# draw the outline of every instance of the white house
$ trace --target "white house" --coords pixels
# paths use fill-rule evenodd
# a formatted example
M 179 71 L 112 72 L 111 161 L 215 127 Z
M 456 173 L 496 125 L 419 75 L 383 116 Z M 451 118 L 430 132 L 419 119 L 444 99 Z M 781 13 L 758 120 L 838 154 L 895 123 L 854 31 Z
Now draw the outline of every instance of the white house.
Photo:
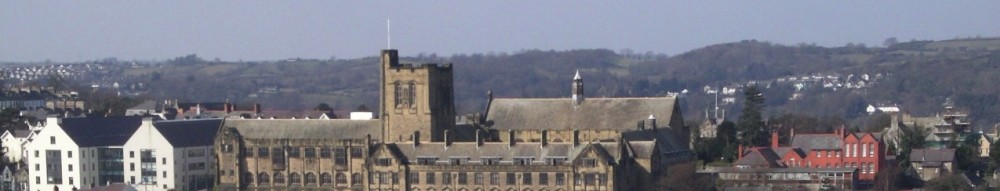
M 3 150 L 6 154 L 7 160 L 13 162 L 20 161 L 24 155 L 22 145 L 26 142 L 28 138 L 33 132 L 29 130 L 14 130 L 12 131 L 8 130 L 3 133 L 0 137 L 0 141 L 2 141 Z
M 123 147 L 126 154 L 124 161 L 124 175 L 127 183 L 139 190 L 163 190 L 174 189 L 182 191 L 189 190 L 199 190 L 211 187 L 214 176 L 212 151 L 214 138 L 222 120 L 218 119 L 201 119 L 197 120 L 170 120 L 153 122 L 152 126 L 142 125 Z
M 0 165 L 0 178 L 0 190 L 4 191 L 8 191 L 15 190 L 15 181 L 14 171 L 16 171 L 16 165 Z
M 185 183 L 190 182 L 192 176 L 210 176 L 210 168 L 208 162 L 203 162 L 204 168 L 198 166 L 199 161 L 207 161 L 211 154 L 206 152 L 211 149 L 198 148 L 198 145 L 211 145 L 216 131 L 221 120 L 200 120 L 169 122 L 153 122 L 151 118 L 133 117 L 109 117 L 105 118 L 47 118 L 47 127 L 40 131 L 28 145 L 29 190 L 50 190 L 55 187 L 64 190 L 83 189 L 109 185 L 115 183 L 126 183 L 140 185 L 139 190 L 165 190 L 169 189 L 188 190 Z M 211 133 L 205 135 L 198 128 L 210 129 Z M 195 151 L 200 149 L 207 151 L 199 156 Z M 186 168 L 190 163 L 195 163 L 193 170 Z M 196 154 L 187 155 L 190 150 Z

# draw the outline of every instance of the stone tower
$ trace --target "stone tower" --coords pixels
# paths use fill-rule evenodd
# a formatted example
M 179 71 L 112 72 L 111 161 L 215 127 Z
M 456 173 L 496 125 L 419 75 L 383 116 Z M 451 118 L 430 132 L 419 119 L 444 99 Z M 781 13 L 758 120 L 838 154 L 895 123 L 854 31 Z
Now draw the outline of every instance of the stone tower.
M 453 81 L 453 72 L 450 64 L 439 65 L 435 64 L 428 64 L 416 65 L 399 63 L 397 49 L 382 50 L 381 57 L 381 95 L 380 114 L 383 125 L 383 139 L 387 142 L 406 142 L 416 138 L 420 141 L 442 141 L 445 130 L 451 129 L 455 124 L 455 116 Z

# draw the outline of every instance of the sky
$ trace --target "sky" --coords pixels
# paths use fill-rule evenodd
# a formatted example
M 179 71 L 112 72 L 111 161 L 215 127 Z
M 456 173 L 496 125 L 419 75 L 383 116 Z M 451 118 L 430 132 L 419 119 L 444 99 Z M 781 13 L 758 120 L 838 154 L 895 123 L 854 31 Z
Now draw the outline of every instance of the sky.
M 219 59 L 228 61 L 275 60 L 293 58 L 346 59 L 377 55 L 382 48 L 399 49 L 402 56 L 434 53 L 444 56 L 456 54 L 515 52 L 528 49 L 559 50 L 604 48 L 618 51 L 624 49 L 673 55 L 714 44 L 753 39 L 783 44 L 813 43 L 823 46 L 842 46 L 848 43 L 864 43 L 869 46 L 880 46 L 886 38 L 895 37 L 901 41 L 918 40 L 944 40 L 959 37 L 1000 37 L 1000 1 L 714 1 L 585 1 L 563 0 L 539 1 L 269 1 L 248 0 L 234 1 L 181 0 L 177 1 L 120 0 L 108 1 L 26 1 L 0 0 L 0 62 L 75 62 L 115 57 L 121 60 L 164 60 L 191 54 L 207 59 Z

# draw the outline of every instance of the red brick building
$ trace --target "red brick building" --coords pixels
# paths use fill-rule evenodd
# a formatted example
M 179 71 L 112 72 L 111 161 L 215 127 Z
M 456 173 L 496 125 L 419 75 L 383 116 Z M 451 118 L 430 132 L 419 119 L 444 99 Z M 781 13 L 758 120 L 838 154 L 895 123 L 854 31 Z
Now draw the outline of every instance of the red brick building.
M 736 163 L 738 168 L 740 164 L 748 164 L 748 166 L 763 166 L 761 165 L 753 165 L 746 161 L 741 160 L 749 160 L 749 155 L 753 153 L 760 153 L 756 155 L 774 156 L 776 161 L 766 161 L 772 164 L 767 166 L 774 168 L 814 168 L 818 169 L 831 168 L 852 168 L 857 169 L 858 179 L 862 181 L 873 181 L 877 172 L 881 169 L 885 159 L 885 146 L 878 133 L 846 133 L 843 127 L 830 134 L 795 134 L 794 130 L 790 131 L 790 143 L 783 146 L 779 144 L 777 132 L 772 133 L 771 147 L 739 148 L 740 157 Z

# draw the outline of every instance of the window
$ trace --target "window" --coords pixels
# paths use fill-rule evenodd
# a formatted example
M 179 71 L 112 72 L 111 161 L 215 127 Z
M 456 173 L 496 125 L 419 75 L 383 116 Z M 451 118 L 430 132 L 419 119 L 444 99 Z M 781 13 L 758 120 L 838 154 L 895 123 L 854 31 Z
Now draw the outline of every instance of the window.
M 40 164 L 35 164 L 35 171 L 40 171 Z
M 547 173 L 539 173 L 538 180 L 538 184 L 543 185 L 548 185 L 548 178 L 549 178 Z
M 351 178 L 352 182 L 352 184 L 361 184 L 362 182 L 362 177 L 360 173 L 353 173 Z
M 67 155 L 69 155 L 66 157 L 70 158 L 73 158 L 73 152 L 71 151 L 67 151 Z
M 826 157 L 831 157 L 832 153 L 832 151 L 825 151 L 826 155 Z
M 304 182 L 306 185 L 315 184 L 316 184 L 317 180 L 315 174 L 311 173 L 306 173 L 304 177 Z
M 243 152 L 244 156 L 249 157 L 253 157 L 254 155 L 254 150 L 256 149 L 252 148 L 247 148 L 243 149 Z
M 868 152 L 868 148 L 865 143 L 861 145 L 862 149 L 861 147 L 861 152 L 859 156 L 860 157 L 866 157 Z
M 445 172 L 446 173 L 442 173 L 442 184 L 451 184 L 451 173 Z
M 302 182 L 300 175 L 297 173 L 291 173 L 289 176 L 289 183 L 294 184 L 298 184 Z
M 71 163 L 68 167 L 68 171 L 72 172 L 73 170 L 73 166 Z
M 325 148 L 325 147 L 320 149 L 320 157 L 323 158 L 331 158 L 332 156 L 331 149 L 329 148 Z
M 425 183 L 431 185 L 436 184 L 435 177 L 435 173 L 433 172 L 427 172 L 425 176 L 426 178 Z
M 304 157 L 307 158 L 314 158 L 316 157 L 315 148 L 304 148 Z
M 467 163 L 468 159 L 469 158 L 449 158 L 449 164 L 454 165 L 459 165 Z
M 328 173 L 322 173 L 320 176 L 320 184 L 323 185 L 328 185 L 333 183 L 333 179 L 331 175 Z
M 277 147 L 271 149 L 272 155 L 271 154 L 272 169 L 277 170 L 284 170 L 285 168 L 285 150 L 281 148 Z M 279 178 L 275 177 L 274 178 L 275 183 L 279 183 L 277 179 Z
M 163 160 L 161 160 L 163 165 L 166 165 L 167 163 L 167 158 L 163 157 L 165 158 L 160 158 Z
M 39 152 L 40 151 L 36 150 L 34 152 L 34 157 L 37 158 L 39 157 Z
M 574 173 L 574 184 L 577 185 L 583 185 L 583 177 L 582 175 L 578 173 Z
M 56 144 L 56 140 L 54 136 L 50 136 L 50 144 L 54 144 L 52 145 Z
M 514 158 L 514 164 L 519 165 L 530 165 L 530 164 L 533 159 L 534 158 L 526 157 L 522 157 L 520 158 Z
M 140 150 L 140 164 L 141 184 L 156 184 L 156 172 L 157 172 L 156 168 L 155 159 L 156 155 L 154 150 L 142 149 L 144 150 Z
M 414 101 L 416 96 L 415 91 L 415 82 L 410 82 L 406 84 L 402 84 L 399 82 L 394 82 L 394 90 L 395 96 L 394 103 L 397 108 L 410 107 L 415 107 Z
M 597 165 L 597 159 L 587 158 L 582 160 L 582 165 L 585 167 L 596 167 Z
M 500 158 L 496 157 L 492 158 L 481 158 L 482 162 L 482 164 L 487 165 L 498 165 L 500 161 Z
M 548 163 L 550 165 L 559 165 L 564 163 L 567 159 L 565 158 L 548 158 L 547 164 Z
M 335 164 L 338 165 L 346 165 L 347 163 L 347 153 L 345 149 L 343 148 L 335 148 L 334 150 Z
M 490 176 L 490 184 L 493 185 L 498 185 L 499 183 L 499 173 L 491 173 Z
M 482 185 L 483 183 L 483 174 L 478 172 L 474 174 L 474 183 L 477 185 Z
M 363 151 L 361 147 L 352 147 L 351 150 L 351 158 L 362 158 Z
M 380 158 L 376 159 L 376 166 L 390 166 L 392 163 L 390 158 Z
M 419 173 L 415 172 L 410 172 L 409 175 L 409 182 L 411 182 L 411 184 L 415 184 L 419 183 Z
M 188 164 L 188 170 L 204 170 L 206 167 L 205 163 L 192 163 Z
M 162 173 L 162 177 L 165 178 L 167 178 L 167 171 L 163 171 Z
M 267 148 L 262 147 L 257 149 L 258 153 L 257 157 L 262 157 L 260 158 L 269 157 L 269 149 Z
M 134 172 L 135 170 L 135 163 L 130 163 L 130 172 Z
M 129 151 L 129 158 L 134 158 L 134 151 Z
M 300 149 L 296 147 L 289 147 L 291 148 L 287 148 L 287 153 L 289 158 L 296 158 L 300 157 Z
M 516 175 L 514 173 L 508 172 L 506 175 L 506 184 L 511 185 L 515 185 L 516 183 Z
M 269 177 L 270 176 L 266 173 L 262 173 L 264 172 L 258 174 L 258 182 L 262 184 L 266 184 L 270 182 Z
M 869 157 L 873 157 L 875 152 L 874 145 L 873 143 L 869 143 L 868 146 L 868 155 Z
M 461 185 L 468 184 L 467 177 L 467 173 L 461 172 L 459 173 L 458 174 L 458 184 L 463 184 Z
M 585 185 L 594 185 L 596 182 L 596 175 L 592 173 L 585 173 L 584 176 L 584 181 Z
M 436 163 L 437 158 L 431 157 L 418 157 L 417 160 L 417 164 L 422 165 L 430 165 L 434 164 L 435 161 Z
M 607 185 L 608 181 L 608 175 L 606 174 L 599 174 L 598 177 L 599 185 Z
M 533 184 L 532 183 L 532 174 L 530 173 L 523 173 L 522 178 L 522 184 L 529 185 Z
M 62 159 L 60 150 L 46 150 L 46 162 L 45 160 L 47 176 L 46 180 L 48 184 L 62 184 L 62 178 L 63 180 L 62 171 Z
M 278 172 L 276 172 L 275 174 L 274 172 L 273 179 L 274 183 L 285 183 L 285 179 L 284 175 Z
M 816 155 L 817 158 L 821 157 L 821 152 L 819 151 L 815 151 Z
M 345 174 L 341 172 L 338 172 L 336 175 L 336 183 L 342 185 L 347 184 L 347 178 Z

